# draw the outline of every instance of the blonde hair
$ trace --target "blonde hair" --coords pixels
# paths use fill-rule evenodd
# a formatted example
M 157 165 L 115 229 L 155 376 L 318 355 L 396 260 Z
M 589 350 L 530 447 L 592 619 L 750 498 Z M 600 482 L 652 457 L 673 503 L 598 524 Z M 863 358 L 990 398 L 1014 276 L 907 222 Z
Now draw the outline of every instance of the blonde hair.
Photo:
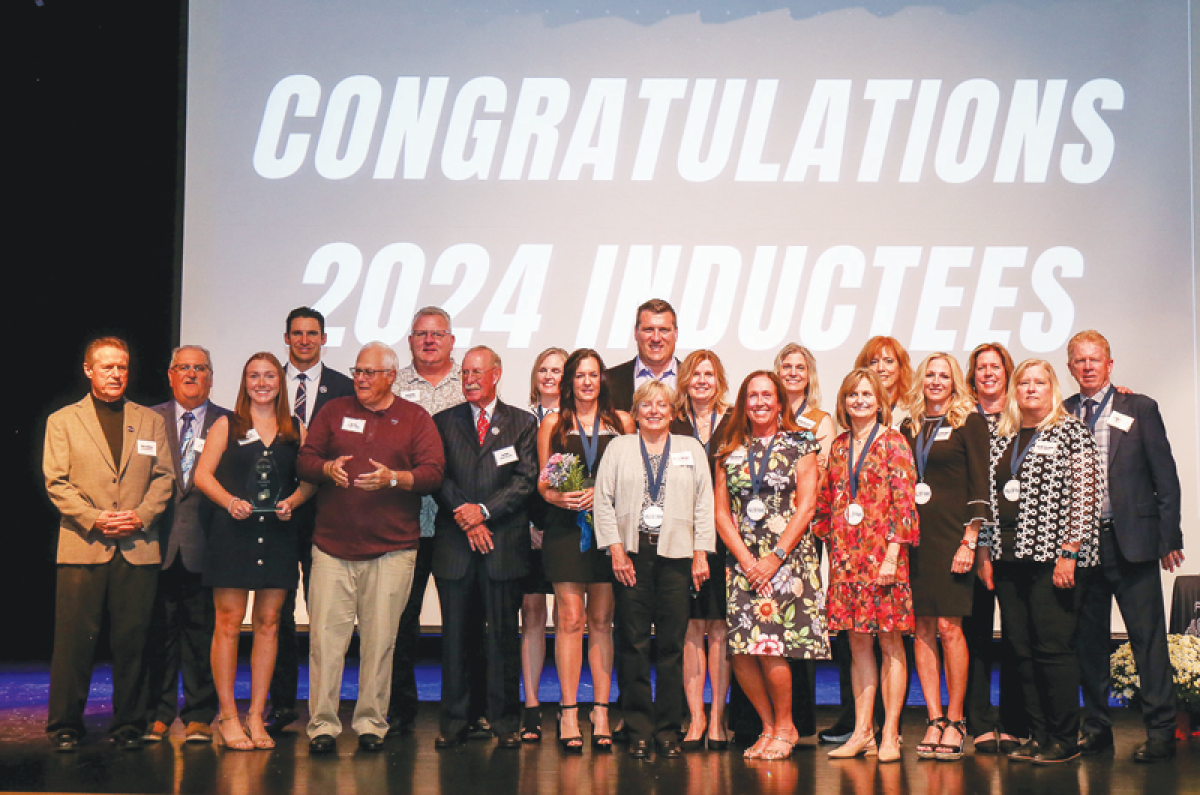
M 886 427 L 890 427 L 892 419 L 891 407 L 887 399 L 887 392 L 878 373 L 868 367 L 857 367 L 844 378 L 837 395 L 836 413 L 839 424 L 843 427 L 848 429 L 852 427 L 850 418 L 845 406 L 846 397 L 864 379 L 868 381 L 878 404 L 877 415 L 877 420 Z
M 1043 368 L 1046 373 L 1052 389 L 1052 409 L 1036 428 L 1042 430 L 1059 424 L 1069 415 L 1064 406 L 1058 379 L 1052 366 L 1047 361 L 1039 359 L 1026 359 L 1016 366 L 1010 381 L 1004 409 L 997 427 L 998 436 L 1004 438 L 1015 434 L 1022 428 L 1022 416 L 1016 397 L 1019 382 L 1026 371 L 1035 366 Z
M 790 355 L 798 353 L 804 357 L 808 373 L 808 382 L 805 392 L 805 398 L 807 402 L 807 410 L 820 409 L 822 399 L 817 372 L 815 358 L 809 349 L 797 343 L 792 342 L 785 345 L 779 352 L 775 358 L 774 369 L 776 373 L 780 373 L 783 362 Z
M 1106 338 L 1101 334 L 1094 330 L 1085 330 L 1077 333 L 1070 339 L 1067 345 L 1067 357 L 1069 362 L 1073 356 L 1073 350 L 1078 344 L 1085 343 L 1091 343 L 1100 346 L 1103 350 L 1107 360 L 1111 360 L 1112 356 L 1110 346 Z
M 664 397 L 674 417 L 675 391 L 668 385 L 656 379 L 649 379 L 636 389 L 632 397 L 631 412 L 636 420 L 639 406 L 658 397 Z
M 919 430 L 927 414 L 924 392 L 924 382 L 930 363 L 935 360 L 945 361 L 950 369 L 952 384 L 952 395 L 946 411 L 946 419 L 953 428 L 961 428 L 975 408 L 975 401 L 967 386 L 960 366 L 952 355 L 944 352 L 935 352 L 926 357 L 917 368 L 913 384 L 908 397 L 908 408 L 915 430 Z
M 978 398 L 977 386 L 975 382 L 975 371 L 977 367 L 979 358 L 985 353 L 990 352 L 995 353 L 1001 360 L 1005 376 L 1005 388 L 1007 389 L 1014 368 L 1014 364 L 1010 354 L 1004 346 L 997 342 L 979 344 L 969 355 L 966 377 L 967 385 L 973 394 Z
M 687 416 L 691 409 L 691 400 L 687 388 L 698 366 L 706 361 L 712 362 L 716 384 L 716 396 L 712 407 L 720 415 L 730 408 L 727 398 L 728 384 L 726 373 L 722 363 L 716 353 L 710 350 L 701 349 L 692 352 L 681 362 L 676 381 L 679 387 L 676 391 L 672 408 L 675 416 L 681 418 Z
M 550 356 L 556 354 L 562 357 L 565 366 L 565 362 L 569 354 L 564 349 L 557 347 L 550 347 L 541 352 L 536 358 L 531 370 L 530 381 L 530 404 L 534 406 L 540 405 L 541 395 L 538 386 L 538 370 L 546 359 Z M 561 375 L 560 377 L 560 396 L 561 394 Z

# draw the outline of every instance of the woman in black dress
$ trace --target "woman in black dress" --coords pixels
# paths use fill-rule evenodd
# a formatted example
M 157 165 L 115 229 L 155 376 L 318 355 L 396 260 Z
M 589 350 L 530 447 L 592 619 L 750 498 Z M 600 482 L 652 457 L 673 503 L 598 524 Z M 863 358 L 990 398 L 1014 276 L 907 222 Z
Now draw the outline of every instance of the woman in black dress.
M 991 516 L 988 490 L 989 434 L 986 421 L 977 411 L 956 359 L 946 353 L 933 353 L 919 365 L 908 406 L 910 417 L 902 426 L 917 465 L 918 482 L 914 490 L 921 527 L 921 544 L 911 551 L 910 573 L 916 622 L 915 661 L 928 712 L 928 728 L 916 751 L 920 758 L 946 760 L 961 759 L 967 730 L 963 714 L 968 668 L 968 650 L 962 628 L 964 616 L 970 615 L 973 601 L 975 550 L 982 523 Z M 940 634 L 949 702 L 943 715 L 938 644 Z
M 707 726 L 707 745 L 714 750 L 726 750 L 728 745 L 724 722 L 724 710 L 730 682 L 730 669 L 725 647 L 727 634 L 725 580 L 722 576 L 727 550 L 718 537 L 715 553 L 709 555 L 708 568 L 717 575 L 710 577 L 693 596 L 683 653 L 684 689 L 690 716 L 690 725 L 682 744 L 683 751 L 698 751 L 705 747 Z M 727 401 L 728 383 L 723 365 L 715 353 L 709 350 L 697 350 L 687 356 L 679 368 L 677 381 L 681 388 L 675 393 L 674 418 L 670 428 L 671 433 L 692 436 L 705 447 L 711 477 L 715 477 L 716 453 L 719 448 L 731 407 Z M 706 722 L 704 709 L 704 686 L 706 671 L 711 684 L 713 704 Z
M 582 753 L 583 741 L 579 728 L 576 701 L 583 654 L 583 633 L 586 624 L 589 634 L 589 662 L 595 693 L 592 715 L 594 748 L 611 751 L 612 740 L 607 711 L 613 666 L 612 624 L 614 609 L 611 562 L 605 553 L 582 535 L 580 515 L 591 511 L 594 497 L 594 479 L 606 447 L 614 436 L 635 431 L 631 416 L 612 407 L 602 359 L 594 349 L 578 349 L 567 358 L 561 382 L 559 412 L 545 417 L 537 434 L 540 466 L 544 469 L 553 453 L 574 454 L 584 466 L 585 489 L 560 493 L 539 477 L 538 491 L 548 504 L 545 520 L 542 556 L 546 578 L 553 583 L 557 615 L 555 654 L 561 689 L 559 743 L 566 752 Z
M 276 656 L 278 617 L 287 590 L 296 588 L 298 564 L 296 532 L 288 524 L 294 510 L 315 492 L 314 485 L 297 482 L 295 463 L 304 433 L 303 425 L 290 416 L 282 366 L 272 353 L 260 352 L 251 357 L 244 367 L 234 414 L 214 422 L 196 468 L 195 485 L 221 509 L 214 513 L 207 540 L 204 584 L 213 588 L 216 622 L 210 657 L 220 706 L 219 728 L 226 745 L 233 750 L 269 749 L 274 746 L 262 720 Z M 251 662 L 251 703 L 247 720 L 248 738 L 239 720 L 234 696 L 238 640 L 251 591 L 255 593 L 252 616 L 254 640 Z

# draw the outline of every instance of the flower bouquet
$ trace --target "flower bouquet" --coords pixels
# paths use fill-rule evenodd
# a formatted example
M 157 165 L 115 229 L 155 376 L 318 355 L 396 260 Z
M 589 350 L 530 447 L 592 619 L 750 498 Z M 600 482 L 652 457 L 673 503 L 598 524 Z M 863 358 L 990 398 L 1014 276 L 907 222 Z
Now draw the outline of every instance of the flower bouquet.
M 1168 640 L 1170 659 L 1173 671 L 1173 694 L 1180 709 L 1192 712 L 1200 711 L 1200 637 L 1180 634 L 1168 634 Z M 1113 699 L 1126 706 L 1138 697 L 1140 682 L 1130 644 L 1127 642 L 1118 648 L 1111 658 L 1111 674 L 1110 687 Z
M 579 492 L 593 486 L 585 476 L 583 465 L 576 454 L 568 454 L 555 453 L 549 458 L 538 479 L 559 493 Z M 581 552 L 587 551 L 592 545 L 594 521 L 591 510 L 582 510 L 577 512 L 576 520 L 581 530 L 580 548 Z

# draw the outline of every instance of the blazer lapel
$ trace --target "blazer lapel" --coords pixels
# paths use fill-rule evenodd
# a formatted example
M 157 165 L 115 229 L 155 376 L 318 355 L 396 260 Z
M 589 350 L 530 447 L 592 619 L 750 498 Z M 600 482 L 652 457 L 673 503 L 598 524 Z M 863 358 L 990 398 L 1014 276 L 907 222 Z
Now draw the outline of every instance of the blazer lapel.
M 140 431 L 142 419 L 134 409 L 131 403 L 127 401 L 125 407 L 123 416 L 124 426 L 123 430 L 122 459 L 118 470 L 119 474 L 124 472 L 138 442 L 138 435 Z
M 180 442 L 175 417 L 176 405 L 173 400 L 170 404 L 169 417 L 164 419 L 168 441 L 171 447 L 171 454 L 176 480 L 177 491 L 181 497 L 187 491 L 180 486 L 183 482 L 182 475 L 180 452 Z
M 90 395 L 76 405 L 81 423 L 98 448 L 103 459 L 114 473 L 118 471 L 116 464 L 113 459 L 111 451 L 93 407 L 90 403 L 91 399 Z
M 1107 461 L 1110 467 L 1112 463 L 1115 459 L 1116 453 L 1121 441 L 1125 437 L 1125 432 L 1115 426 L 1110 425 L 1108 429 L 1109 435 L 1109 441 L 1107 455 Z M 1126 397 L 1119 392 L 1115 392 L 1115 386 L 1112 401 L 1112 410 L 1121 412 L 1128 415 Z

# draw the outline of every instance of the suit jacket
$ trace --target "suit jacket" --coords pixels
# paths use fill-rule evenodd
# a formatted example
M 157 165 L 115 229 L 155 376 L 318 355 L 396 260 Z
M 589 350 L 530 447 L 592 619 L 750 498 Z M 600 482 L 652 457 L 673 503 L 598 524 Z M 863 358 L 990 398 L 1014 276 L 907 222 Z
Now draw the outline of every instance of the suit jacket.
M 47 423 L 43 463 L 47 493 L 61 516 L 56 561 L 61 564 L 95 564 L 109 562 L 117 549 L 132 565 L 160 564 L 158 521 L 172 496 L 174 480 L 166 428 L 161 416 L 150 409 L 126 400 L 121 461 L 115 463 L 89 395 L 51 415 Z M 136 510 L 144 528 L 122 539 L 110 539 L 92 528 L 102 510 Z
M 174 497 L 165 510 L 160 525 L 159 542 L 162 553 L 162 569 L 169 569 L 177 555 L 181 556 L 184 567 L 192 573 L 203 573 L 205 537 L 213 506 L 210 500 L 195 486 L 194 475 L 187 485 L 183 485 L 175 401 L 171 400 L 152 407 L 164 420 L 176 485 Z M 196 438 L 206 439 L 209 430 L 218 418 L 228 415 L 229 411 L 208 401 L 203 424 L 196 432 Z M 197 463 L 201 454 L 198 450 L 195 456 Z
M 611 401 L 615 409 L 628 412 L 632 410 L 632 401 L 635 390 L 635 376 L 634 369 L 636 361 L 636 355 L 634 358 L 608 369 L 606 375 Z M 679 372 L 680 362 L 676 357 L 675 362 L 675 372 Z
M 353 396 L 355 393 L 352 379 L 344 374 L 334 370 L 326 365 L 321 366 L 321 378 L 312 388 L 317 393 L 311 417 L 315 418 L 318 412 L 328 401 L 341 397 Z M 285 377 L 289 377 L 291 366 L 289 362 L 285 367 Z
M 484 556 L 489 577 L 494 580 L 512 580 L 525 576 L 529 572 L 528 555 L 530 544 L 528 502 L 535 491 L 539 468 L 536 445 L 537 420 L 527 412 L 497 401 L 486 440 L 480 445 L 470 406 L 467 402 L 440 412 L 433 418 L 442 439 L 445 458 L 445 476 L 435 498 L 439 507 L 435 523 L 433 574 L 437 578 L 458 579 L 465 576 L 471 556 L 481 554 L 472 551 L 465 533 L 455 521 L 453 511 L 462 504 L 485 504 L 491 517 L 484 523 L 493 534 L 494 549 Z M 512 450 L 517 460 L 502 464 L 497 463 L 496 453 Z
M 1107 461 L 1108 488 L 1115 536 L 1122 554 L 1129 562 L 1146 562 L 1160 559 L 1170 552 L 1183 548 L 1181 524 L 1181 488 L 1166 431 L 1157 403 L 1144 395 L 1114 393 L 1111 401 L 1112 411 L 1134 418 L 1128 432 L 1110 425 Z M 1081 396 L 1076 394 L 1065 402 L 1066 408 L 1077 415 Z

